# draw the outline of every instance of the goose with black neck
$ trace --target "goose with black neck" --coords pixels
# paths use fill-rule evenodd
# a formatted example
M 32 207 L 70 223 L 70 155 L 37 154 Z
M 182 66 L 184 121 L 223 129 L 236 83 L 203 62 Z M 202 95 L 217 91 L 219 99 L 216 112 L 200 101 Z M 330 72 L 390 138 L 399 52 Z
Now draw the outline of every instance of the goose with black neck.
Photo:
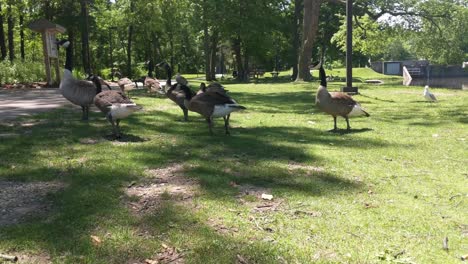
M 81 107 L 82 109 L 82 120 L 89 120 L 89 108 L 92 103 L 93 105 L 94 98 L 98 92 L 96 86 L 93 82 L 84 80 L 79 80 L 74 77 L 72 73 L 73 67 L 72 57 L 71 42 L 68 40 L 62 40 L 56 43 L 66 49 L 66 56 L 65 67 L 59 88 L 62 94 L 66 99 L 72 103 Z

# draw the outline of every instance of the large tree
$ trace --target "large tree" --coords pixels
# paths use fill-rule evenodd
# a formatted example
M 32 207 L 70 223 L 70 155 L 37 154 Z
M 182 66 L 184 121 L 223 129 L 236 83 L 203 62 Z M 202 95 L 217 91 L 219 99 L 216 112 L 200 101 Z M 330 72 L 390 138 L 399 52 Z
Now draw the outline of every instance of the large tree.
M 312 52 L 317 35 L 318 27 L 320 6 L 322 1 L 320 0 L 304 0 L 303 28 L 303 33 L 301 46 L 299 55 L 298 64 L 298 73 L 296 81 L 310 81 L 312 78 L 309 67 L 312 56 Z

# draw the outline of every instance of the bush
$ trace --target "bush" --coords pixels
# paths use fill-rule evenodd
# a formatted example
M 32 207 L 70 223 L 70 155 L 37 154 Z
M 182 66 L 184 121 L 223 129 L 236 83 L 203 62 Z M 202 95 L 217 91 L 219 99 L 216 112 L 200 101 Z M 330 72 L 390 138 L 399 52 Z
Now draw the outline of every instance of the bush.
M 5 61 L 0 61 L 0 84 L 9 83 L 27 83 L 41 81 L 45 81 L 45 68 L 43 62 L 21 61 L 16 61 L 13 63 L 7 60 L 3 60 Z

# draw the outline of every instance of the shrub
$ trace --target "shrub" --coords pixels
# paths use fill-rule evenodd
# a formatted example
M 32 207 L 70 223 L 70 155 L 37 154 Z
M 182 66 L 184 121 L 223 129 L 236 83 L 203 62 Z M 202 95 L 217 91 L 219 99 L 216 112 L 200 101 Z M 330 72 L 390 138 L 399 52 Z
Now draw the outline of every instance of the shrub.
M 44 66 L 42 62 L 22 61 L 16 61 L 12 63 L 7 60 L 3 60 L 5 61 L 0 61 L 0 84 L 9 83 L 28 83 L 38 81 L 45 81 L 45 70 Z

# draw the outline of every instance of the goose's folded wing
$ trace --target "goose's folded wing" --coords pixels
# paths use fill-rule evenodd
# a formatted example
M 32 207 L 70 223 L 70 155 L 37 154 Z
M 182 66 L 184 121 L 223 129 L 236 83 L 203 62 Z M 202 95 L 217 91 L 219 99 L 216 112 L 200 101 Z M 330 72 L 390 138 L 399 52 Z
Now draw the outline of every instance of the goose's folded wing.
M 96 90 L 96 86 L 90 81 L 82 80 L 76 80 L 76 85 L 80 87 L 81 89 L 85 89 Z
M 198 95 L 193 98 L 197 98 L 196 100 L 212 105 L 228 104 L 236 103 L 230 97 L 223 93 L 219 92 L 216 92 L 208 91 L 206 92 Z
M 333 102 L 343 105 L 353 106 L 358 104 L 352 97 L 344 93 L 336 92 L 338 93 L 330 93 Z

